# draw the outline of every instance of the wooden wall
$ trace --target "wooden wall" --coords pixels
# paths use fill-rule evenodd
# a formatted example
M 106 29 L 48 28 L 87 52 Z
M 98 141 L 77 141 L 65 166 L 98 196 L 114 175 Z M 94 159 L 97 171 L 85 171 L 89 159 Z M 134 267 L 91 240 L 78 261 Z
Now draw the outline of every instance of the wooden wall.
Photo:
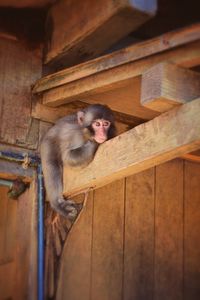
M 31 87 L 37 79 L 41 77 L 41 73 L 42 65 L 41 61 L 42 57 L 42 51 L 40 46 L 34 49 L 29 48 L 23 43 L 18 41 L 17 38 L 11 36 L 10 38 L 0 38 L 0 114 L 0 143 L 8 143 L 13 145 L 31 149 L 36 149 L 38 144 L 39 126 L 39 121 L 31 118 L 31 109 L 32 105 L 31 100 L 32 97 L 31 92 Z
M 72 300 L 179 300 L 195 300 L 200 299 L 200 199 L 200 164 L 177 159 L 106 186 L 92 193 L 87 204 L 87 208 L 73 228 L 64 247 L 61 263 L 57 294 L 57 300 L 65 299 Z
M 31 92 L 31 86 L 41 75 L 42 64 L 41 63 L 42 53 L 40 44 L 34 49 L 11 35 L 4 38 L 0 35 L 0 150 L 5 149 L 9 151 L 17 151 L 26 152 L 37 149 L 39 134 L 40 122 L 31 118 L 32 97 Z M 7 198 L 7 188 L 0 186 L 0 300 L 11 299 L 22 300 L 27 299 L 36 300 L 37 280 L 37 223 L 36 198 L 37 194 L 35 188 L 34 179 L 30 188 L 16 201 Z M 16 177 L 16 171 L 20 176 L 19 166 L 5 161 L 1 161 L 0 174 L 2 178 L 9 178 Z M 25 176 L 30 172 L 26 172 Z
M 37 284 L 37 233 L 36 210 L 36 199 L 35 184 L 33 183 L 29 189 L 16 200 L 9 199 L 7 196 L 8 187 L 0 186 L 0 300 L 12 299 L 14 300 L 25 299 L 36 300 Z

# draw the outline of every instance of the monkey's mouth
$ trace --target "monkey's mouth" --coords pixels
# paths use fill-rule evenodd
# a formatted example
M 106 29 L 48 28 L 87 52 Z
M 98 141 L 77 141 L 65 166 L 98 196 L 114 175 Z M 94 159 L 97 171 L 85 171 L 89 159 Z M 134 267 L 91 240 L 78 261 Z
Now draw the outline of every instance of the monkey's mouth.
M 95 140 L 96 142 L 100 144 L 106 141 L 106 137 L 104 136 L 100 137 L 96 137 Z

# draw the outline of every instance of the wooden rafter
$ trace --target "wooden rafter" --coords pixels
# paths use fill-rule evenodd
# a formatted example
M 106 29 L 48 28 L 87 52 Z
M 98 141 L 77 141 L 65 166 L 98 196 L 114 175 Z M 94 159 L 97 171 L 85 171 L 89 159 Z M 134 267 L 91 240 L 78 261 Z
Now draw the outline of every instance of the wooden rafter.
M 66 69 L 42 78 L 36 82 L 32 92 L 36 93 L 43 92 L 62 85 L 96 74 L 124 65 L 128 63 L 135 62 L 153 55 L 157 55 L 165 51 L 173 49 L 199 40 L 200 38 L 200 23 L 192 25 L 185 28 L 164 34 L 163 35 L 150 40 L 135 44 L 126 48 L 104 56 L 89 61 L 81 64 L 77 66 L 71 67 Z M 193 54 L 194 58 L 195 60 L 195 54 Z
M 52 66 L 56 68 L 74 64 L 96 56 L 126 35 L 134 30 L 154 16 L 157 8 L 157 0 L 140 1 L 136 1 L 118 0 L 119 1 L 107 0 L 96 1 L 90 0 L 79 0 L 73 1 L 63 0 L 58 2 L 49 9 L 47 21 L 47 30 L 48 29 L 45 47 L 45 51 L 44 61 Z
M 100 146 L 93 162 L 83 169 L 70 169 L 66 167 L 64 171 L 64 192 L 65 196 L 73 195 L 89 188 L 97 188 L 128 175 L 136 173 L 172 159 L 179 156 L 195 150 L 200 147 L 200 99 L 195 100 L 169 111 L 146 123 L 142 124 L 127 132 L 111 140 Z

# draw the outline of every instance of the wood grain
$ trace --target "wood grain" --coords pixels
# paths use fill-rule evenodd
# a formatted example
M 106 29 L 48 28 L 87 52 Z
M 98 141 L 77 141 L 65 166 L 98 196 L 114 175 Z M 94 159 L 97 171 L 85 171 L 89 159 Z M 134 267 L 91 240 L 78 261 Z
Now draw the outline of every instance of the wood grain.
M 66 294 L 68 300 L 88 300 L 90 296 L 91 265 L 92 231 L 93 209 L 93 194 L 91 192 L 85 208 L 82 212 L 78 222 L 74 226 L 71 231 L 65 244 L 62 255 L 60 269 L 56 300 L 62 300 L 66 299 Z
M 0 39 L 0 87 L 1 91 L 0 100 L 0 141 L 4 143 L 14 144 L 18 146 L 33 149 L 37 148 L 38 136 L 38 128 L 39 124 L 37 120 L 32 121 L 30 116 L 31 108 L 31 86 L 41 75 L 41 49 L 31 50 L 27 49 L 24 45 L 16 41 L 4 39 Z
M 162 63 L 154 66 L 142 74 L 141 93 L 141 104 L 144 106 L 159 112 L 163 112 L 167 111 L 175 106 L 182 104 L 200 97 L 200 73 L 180 67 L 170 63 Z
M 179 160 L 173 160 L 169 162 L 156 167 L 156 183 L 155 206 L 155 295 L 154 299 L 157 300 L 163 299 L 164 300 L 183 300 L 183 264 L 182 266 L 183 260 L 183 163 Z
M 144 171 L 129 177 L 126 180 L 126 186 L 125 219 L 125 233 L 124 238 L 125 242 L 124 249 L 124 272 L 123 283 L 124 281 L 123 296 L 124 300 L 153 300 L 154 272 L 154 199 L 155 181 L 154 172 L 154 168 Z
M 79 0 L 75 2 L 71 1 L 63 0 L 57 3 L 49 9 L 47 21 L 47 40 L 45 46 L 45 64 L 50 62 L 50 66 L 61 69 L 66 66 L 77 64 L 78 62 L 87 60 L 89 58 L 95 57 L 123 37 L 151 18 L 155 14 L 157 6 L 155 0 L 148 1 L 148 3 L 144 2 L 120 0 L 119 1 L 103 0 L 99 1 L 87 0 L 83 1 Z
M 123 262 L 123 248 L 124 214 L 124 180 L 121 180 L 104 187 L 94 192 L 94 208 L 93 231 L 92 258 L 91 290 L 91 299 L 100 300 L 121 300 L 122 290 Z
M 136 173 L 174 158 L 191 151 L 198 149 L 200 144 L 200 120 L 199 116 L 200 110 L 200 99 L 198 99 L 167 112 L 156 118 L 146 123 L 142 124 L 103 144 L 98 150 L 93 161 L 85 168 L 79 169 L 66 167 L 64 171 L 64 194 L 67 196 L 80 192 L 88 188 L 96 188 L 104 185 L 123 177 Z
M 200 39 L 200 23 L 198 23 L 193 25 L 167 33 L 153 39 L 132 45 L 128 47 L 110 54 L 103 56 L 97 58 L 70 68 L 66 69 L 44 77 L 38 80 L 33 88 L 33 92 L 36 93 L 51 89 L 59 86 L 65 84 L 81 79 L 94 74 L 121 66 L 127 63 L 131 63 L 140 59 L 143 59 L 156 54 L 157 55 L 162 52 L 191 43 Z
M 200 280 L 200 242 L 199 238 L 200 234 L 200 228 L 199 224 L 200 216 L 200 184 L 199 186 L 200 178 L 200 164 L 196 164 L 191 162 L 185 162 L 184 192 L 185 193 L 184 214 L 185 221 L 184 232 L 184 300 L 195 300 L 199 299 L 200 295 L 200 288 L 199 284 Z

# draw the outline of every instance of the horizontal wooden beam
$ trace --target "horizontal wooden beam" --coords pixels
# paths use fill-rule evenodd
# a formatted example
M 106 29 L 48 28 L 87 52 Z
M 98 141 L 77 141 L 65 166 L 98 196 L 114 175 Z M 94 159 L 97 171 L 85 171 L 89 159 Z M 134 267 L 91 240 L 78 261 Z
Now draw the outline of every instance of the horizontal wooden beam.
M 70 65 L 73 65 L 90 58 L 95 57 L 111 46 L 111 45 L 137 28 L 155 15 L 157 7 L 157 0 L 140 1 L 134 0 L 130 1 L 124 0 L 112 1 L 114 0 L 103 0 L 99 1 L 87 0 L 79 0 L 73 1 L 64 0 L 56 2 L 50 9 L 49 8 L 47 22 L 47 35 L 45 47 L 45 64 L 48 63 L 48 65 L 57 70 Z
M 44 77 L 37 81 L 33 89 L 33 92 L 36 93 L 48 90 L 86 77 L 92 75 L 121 66 L 122 65 L 136 61 L 174 48 L 180 46 L 200 40 L 200 23 L 192 25 L 182 29 L 167 33 L 153 39 L 135 44 L 126 48 L 98 58 L 89 61 L 81 64 L 55 73 L 48 76 Z
M 200 148 L 200 98 L 171 110 L 146 123 L 142 124 L 127 132 L 111 140 L 100 146 L 93 161 L 85 168 L 77 169 L 64 168 L 64 195 L 68 197 L 90 188 L 95 189 L 125 176 L 128 176 L 177 157 Z
M 26 169 L 23 168 L 22 165 L 14 162 L 5 161 L 0 159 L 0 178 L 3 179 L 10 180 L 14 180 L 18 178 L 22 179 L 25 182 L 31 182 L 33 179 L 35 174 L 34 170 L 30 168 Z
M 159 112 L 163 112 L 167 111 L 175 106 L 182 104 L 200 97 L 200 74 L 191 70 L 177 66 L 173 64 L 169 63 L 161 63 L 154 66 L 142 74 L 141 91 L 141 104 L 146 107 Z
M 76 112 L 81 109 L 83 109 L 88 106 L 88 104 L 83 102 L 77 101 L 70 104 L 60 107 L 56 108 L 52 107 L 48 107 L 38 102 L 34 103 L 32 107 L 32 109 L 31 116 L 36 119 L 42 120 L 42 121 L 50 123 L 55 123 L 58 119 L 70 114 L 72 114 Z M 140 118 L 138 118 L 121 113 L 115 112 L 113 111 L 115 117 L 115 121 L 117 129 L 118 134 L 127 131 L 127 130 L 145 122 L 145 120 Z
M 119 86 L 123 86 L 124 82 L 129 79 L 142 74 L 149 68 L 156 64 L 170 60 L 171 62 L 179 65 L 185 67 L 192 67 L 198 65 L 200 62 L 200 39 L 197 43 L 190 44 L 158 54 L 153 57 L 150 56 L 146 58 L 133 62 L 123 65 L 119 67 L 95 74 L 95 75 L 84 78 L 50 90 L 43 94 L 43 104 L 49 105 L 54 107 L 77 100 L 80 100 L 84 96 L 92 95 L 117 88 Z

